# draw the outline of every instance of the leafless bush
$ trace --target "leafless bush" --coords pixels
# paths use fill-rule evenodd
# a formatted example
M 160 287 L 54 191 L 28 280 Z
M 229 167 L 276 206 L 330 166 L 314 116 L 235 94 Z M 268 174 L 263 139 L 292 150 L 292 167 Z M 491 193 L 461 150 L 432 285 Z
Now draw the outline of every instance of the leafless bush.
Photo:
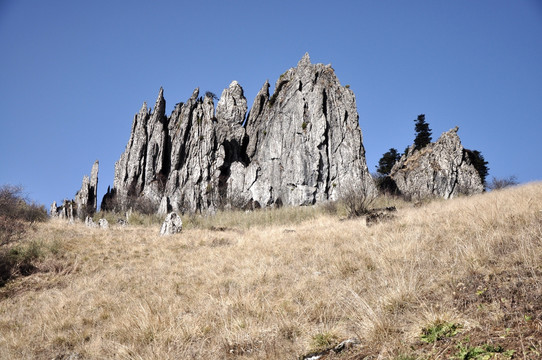
M 34 268 L 32 262 L 39 254 L 37 247 L 32 244 L 25 246 L 18 244 L 13 247 L 7 245 L 21 240 L 36 221 L 45 221 L 47 218 L 47 213 L 44 207 L 29 201 L 23 196 L 23 192 L 21 186 L 4 185 L 0 187 L 0 286 L 3 286 L 14 274 L 19 273 L 23 275 L 31 273 Z
M 512 186 L 518 185 L 518 182 L 516 176 L 510 176 L 506 178 L 499 178 L 493 177 L 491 182 L 489 183 L 487 187 L 491 190 L 497 190 Z
M 348 187 L 341 191 L 341 195 L 340 200 L 344 205 L 347 212 L 348 217 L 356 217 L 364 215 L 368 213 L 370 209 L 370 207 L 374 201 L 375 197 L 367 192 L 364 187 L 360 186 L 359 188 L 353 187 Z
M 10 242 L 21 239 L 33 223 L 37 221 L 45 221 L 47 218 L 47 213 L 44 207 L 28 201 L 23 195 L 21 186 L 4 185 L 0 187 L 0 245 L 4 245 Z
M 134 196 L 130 196 L 127 200 L 127 204 L 126 208 L 134 211 L 144 215 L 151 215 L 156 214 L 158 210 L 158 206 L 148 199 L 144 197 L 139 196 L 139 197 Z

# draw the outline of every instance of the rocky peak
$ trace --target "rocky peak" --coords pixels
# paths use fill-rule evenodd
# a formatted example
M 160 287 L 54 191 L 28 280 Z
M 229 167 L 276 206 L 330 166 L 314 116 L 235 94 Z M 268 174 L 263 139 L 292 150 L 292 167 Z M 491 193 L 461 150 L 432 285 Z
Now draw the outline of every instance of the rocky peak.
M 99 163 L 97 159 L 92 167 L 90 179 L 86 174 L 83 178 L 81 189 L 76 193 L 74 201 L 76 206 L 76 216 L 81 219 L 84 219 L 87 215 L 91 215 L 96 212 L 97 202 L 97 190 Z
M 119 204 L 121 209 L 129 208 L 135 199 L 142 199 L 163 213 L 171 211 L 209 211 L 227 205 L 237 206 L 306 205 L 339 197 L 341 192 L 351 189 L 371 194 L 376 190 L 367 169 L 354 95 L 351 91 L 341 86 L 332 68 L 321 64 L 311 64 L 309 55 L 305 54 L 296 67 L 288 70 L 277 80 L 273 96 L 269 95 L 269 81 L 265 82 L 255 98 L 254 103 L 243 127 L 248 108 L 242 87 L 234 80 L 222 93 L 215 111 L 212 94 L 201 98 L 197 87 L 185 103 L 178 103 L 169 118 L 164 114 L 165 102 L 161 88 L 153 112 L 145 107 L 134 117 L 131 136 L 125 151 L 115 166 L 114 188 L 108 194 L 108 202 Z
M 305 66 L 311 65 L 310 55 L 307 51 L 302 58 L 299 61 L 297 65 L 297 68 L 301 68 Z
M 368 193 L 374 193 L 375 188 L 367 168 L 355 100 L 353 93 L 341 86 L 332 68 L 321 64 L 311 64 L 309 55 L 305 54 L 296 67 L 288 70 L 280 76 L 276 83 L 273 95 L 269 98 L 267 82 L 257 96 L 247 123 L 246 132 L 249 139 L 247 150 L 251 158 L 251 166 L 255 168 L 256 178 L 249 188 L 253 199 L 263 206 L 279 203 L 294 205 L 307 205 L 330 199 L 337 199 L 341 193 L 351 188 Z
M 228 88 L 223 90 L 222 94 L 216 108 L 216 117 L 221 120 L 233 124 L 241 124 L 244 122 L 247 110 L 247 102 L 242 88 L 237 81 L 233 81 Z
M 410 149 L 394 166 L 391 171 L 390 176 L 395 182 L 400 192 L 405 195 L 416 199 L 433 196 L 442 197 L 447 199 L 461 194 L 468 195 L 483 192 L 483 186 L 480 176 L 471 162 L 467 152 L 462 145 L 458 133 L 458 126 L 448 131 L 443 133 L 437 141 L 419 150 Z

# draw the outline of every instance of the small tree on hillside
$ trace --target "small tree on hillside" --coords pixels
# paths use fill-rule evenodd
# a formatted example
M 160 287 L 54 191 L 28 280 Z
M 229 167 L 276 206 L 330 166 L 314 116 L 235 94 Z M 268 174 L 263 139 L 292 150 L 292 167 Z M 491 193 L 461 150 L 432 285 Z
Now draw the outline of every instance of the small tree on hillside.
M 488 163 L 484 158 L 480 151 L 474 150 L 466 150 L 470 160 L 473 165 L 477 171 L 481 179 L 483 185 L 485 190 L 487 185 L 486 182 L 486 178 L 488 174 L 489 170 Z
M 376 172 L 381 175 L 389 175 L 392 169 L 396 162 L 400 159 L 401 155 L 395 148 L 390 148 L 388 152 L 384 153 L 380 160 L 379 161 Z
M 431 130 L 428 123 L 426 123 L 425 118 L 425 114 L 420 114 L 415 121 L 415 126 L 416 136 L 414 141 L 415 149 L 417 150 L 421 149 L 430 143 L 431 143 L 432 139 L 431 135 L 432 135 Z

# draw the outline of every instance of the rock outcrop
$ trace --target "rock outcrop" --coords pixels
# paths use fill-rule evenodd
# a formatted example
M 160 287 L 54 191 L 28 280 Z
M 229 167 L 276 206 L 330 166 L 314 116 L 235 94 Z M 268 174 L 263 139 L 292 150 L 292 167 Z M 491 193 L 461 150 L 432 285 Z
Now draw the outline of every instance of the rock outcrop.
M 471 162 L 468 150 L 464 149 L 457 133 L 458 127 L 442 134 L 438 140 L 419 150 L 415 150 L 413 145 L 393 167 L 390 174 L 400 192 L 410 198 L 417 199 L 434 196 L 448 199 L 460 194 L 469 195 L 482 192 L 484 188 L 479 174 Z
M 76 216 L 81 220 L 85 219 L 87 215 L 91 215 L 96 212 L 97 206 L 97 191 L 98 177 L 99 163 L 97 159 L 92 167 L 90 178 L 86 175 L 83 178 L 81 189 L 76 193 L 74 201 L 76 206 Z
M 64 199 L 62 205 L 58 206 L 55 200 L 50 207 L 50 216 L 54 218 L 66 219 L 71 222 L 75 221 L 74 220 L 74 206 L 75 204 L 73 200 Z
M 341 192 L 351 188 L 367 193 L 374 193 L 374 185 L 366 166 L 365 155 L 354 94 L 350 89 L 341 86 L 331 66 L 320 64 L 311 64 L 307 53 L 299 62 L 297 67 L 287 71 L 276 81 L 274 94 L 269 98 L 269 83 L 264 84 L 257 96 L 247 121 L 246 132 L 249 140 L 246 154 L 252 159 L 244 180 L 244 188 L 234 189 L 236 193 L 248 190 L 253 200 L 264 206 L 279 203 L 294 205 L 310 205 L 330 199 L 335 200 L 340 196 Z
M 207 93 L 201 97 L 197 88 L 185 103 L 178 103 L 169 117 L 165 115 L 165 102 L 161 88 L 152 112 L 145 103 L 135 116 L 129 141 L 115 168 L 114 186 L 104 197 L 105 209 L 125 210 L 143 204 L 163 214 L 173 211 L 186 212 L 212 212 L 218 208 L 233 207 L 246 208 L 287 205 L 308 205 L 339 197 L 342 192 L 352 189 L 370 194 L 375 193 L 375 187 L 367 169 L 354 93 L 341 85 L 330 65 L 312 64 L 307 53 L 295 67 L 285 72 L 277 81 L 273 95 L 269 95 L 270 84 L 266 82 L 258 93 L 246 122 L 247 102 L 241 86 L 234 80 L 222 93 L 215 110 L 213 93 Z
M 88 215 L 91 215 L 97 211 L 97 191 L 98 179 L 99 163 L 97 159 L 92 166 L 90 177 L 86 175 L 83 178 L 81 189 L 76 194 L 74 200 L 64 200 L 62 206 L 58 206 L 55 200 L 50 207 L 50 213 L 51 217 L 57 217 L 73 221 L 75 217 L 84 221 Z

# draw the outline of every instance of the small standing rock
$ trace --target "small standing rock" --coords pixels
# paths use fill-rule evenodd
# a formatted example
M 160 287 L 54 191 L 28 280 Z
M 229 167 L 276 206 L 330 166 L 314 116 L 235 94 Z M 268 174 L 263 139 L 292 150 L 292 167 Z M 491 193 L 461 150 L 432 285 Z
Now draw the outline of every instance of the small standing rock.
M 102 218 L 98 220 L 98 226 L 103 229 L 107 229 L 109 228 L 109 224 L 107 220 L 108 219 Z
M 85 220 L 85 225 L 88 227 L 93 228 L 97 227 L 96 222 L 95 224 L 93 220 L 92 217 L 88 216 L 87 216 Z
M 160 235 L 171 235 L 182 232 L 182 222 L 181 218 L 177 213 L 173 212 L 172 212 L 167 215 L 165 220 L 162 226 L 160 231 Z

